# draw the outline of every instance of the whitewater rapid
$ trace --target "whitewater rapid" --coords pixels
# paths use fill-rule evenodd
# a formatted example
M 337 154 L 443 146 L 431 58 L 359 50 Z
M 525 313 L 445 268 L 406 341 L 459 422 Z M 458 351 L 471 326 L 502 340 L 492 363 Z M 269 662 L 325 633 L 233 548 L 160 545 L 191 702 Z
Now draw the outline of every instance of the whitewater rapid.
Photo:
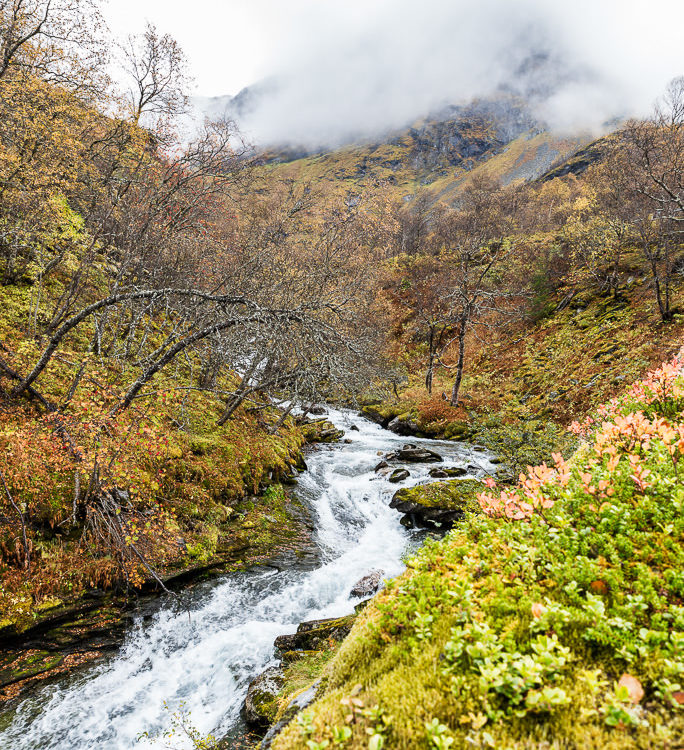
M 374 569 L 383 569 L 387 578 L 401 574 L 405 552 L 419 544 L 424 533 L 403 529 L 399 514 L 387 506 L 397 487 L 373 472 L 380 454 L 412 441 L 438 451 L 446 461 L 439 466 L 468 466 L 471 477 L 494 471 L 485 454 L 461 443 L 401 438 L 351 413 L 330 410 L 329 416 L 351 442 L 318 447 L 307 455 L 308 470 L 301 475 L 295 492 L 311 513 L 316 529 L 313 537 L 320 550 L 320 566 L 313 570 L 262 568 L 225 577 L 194 589 L 189 609 L 181 609 L 170 601 L 155 616 L 131 629 L 121 650 L 107 659 L 38 690 L 12 710 L 8 725 L 0 730 L 0 750 L 122 750 L 161 746 L 139 737 L 143 732 L 157 733 L 169 727 L 170 714 L 182 704 L 191 722 L 200 732 L 221 737 L 235 730 L 249 682 L 274 661 L 273 641 L 277 635 L 294 632 L 301 621 L 348 614 L 355 604 L 348 593 L 356 581 Z M 408 465 L 412 477 L 398 486 L 409 486 L 427 481 L 430 465 Z M 173 748 L 187 747 L 180 738 L 173 738 Z

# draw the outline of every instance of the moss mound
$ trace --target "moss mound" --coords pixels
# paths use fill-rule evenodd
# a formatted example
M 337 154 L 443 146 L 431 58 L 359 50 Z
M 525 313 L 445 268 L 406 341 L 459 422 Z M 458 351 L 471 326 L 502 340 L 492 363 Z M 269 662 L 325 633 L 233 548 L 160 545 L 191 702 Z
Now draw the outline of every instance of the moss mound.
M 455 479 L 447 481 L 430 483 L 409 488 L 403 488 L 396 493 L 393 498 L 393 503 L 409 504 L 426 508 L 437 508 L 449 510 L 458 510 L 465 511 L 469 506 L 471 507 L 476 494 L 482 491 L 484 487 L 482 481 L 471 479 Z

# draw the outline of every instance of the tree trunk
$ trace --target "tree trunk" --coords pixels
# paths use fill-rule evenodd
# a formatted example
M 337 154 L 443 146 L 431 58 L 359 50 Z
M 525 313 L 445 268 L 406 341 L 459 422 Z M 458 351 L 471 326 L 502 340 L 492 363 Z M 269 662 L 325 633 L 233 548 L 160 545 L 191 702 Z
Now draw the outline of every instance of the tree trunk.
M 425 380 L 425 384 L 428 394 L 432 395 L 432 390 L 434 374 L 435 345 L 434 338 L 434 327 L 431 325 L 429 335 L 429 353 L 428 366 Z
M 292 410 L 294 406 L 294 402 L 290 402 L 290 403 L 274 426 L 270 428 L 269 432 L 272 434 L 276 434 Z
M 452 390 L 450 403 L 455 408 L 458 404 L 459 393 L 461 385 L 464 367 L 465 349 L 466 323 L 462 322 L 460 326 L 458 334 L 459 350 L 455 380 Z

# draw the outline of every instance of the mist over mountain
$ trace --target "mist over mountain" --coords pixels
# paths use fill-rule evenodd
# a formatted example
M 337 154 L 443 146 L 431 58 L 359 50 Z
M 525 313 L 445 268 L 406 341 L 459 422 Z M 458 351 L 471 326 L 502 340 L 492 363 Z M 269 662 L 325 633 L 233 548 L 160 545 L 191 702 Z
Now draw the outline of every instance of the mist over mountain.
M 343 9 L 307 7 L 307 14 L 293 11 L 292 20 L 271 52 L 272 76 L 247 88 L 234 97 L 218 97 L 209 101 L 209 112 L 225 111 L 236 119 L 248 138 L 258 144 L 332 147 L 402 127 L 443 107 L 504 94 L 523 97 L 537 122 L 556 131 L 600 130 L 612 119 L 645 113 L 668 80 L 684 70 L 681 41 L 684 12 L 676 3 L 654 0 L 646 13 L 641 4 L 613 1 L 551 4 L 542 0 L 522 0 L 511 5 L 497 0 L 445 2 L 441 0 L 426 0 L 419 6 L 407 0 L 381 0 L 364 6 L 353 2 Z

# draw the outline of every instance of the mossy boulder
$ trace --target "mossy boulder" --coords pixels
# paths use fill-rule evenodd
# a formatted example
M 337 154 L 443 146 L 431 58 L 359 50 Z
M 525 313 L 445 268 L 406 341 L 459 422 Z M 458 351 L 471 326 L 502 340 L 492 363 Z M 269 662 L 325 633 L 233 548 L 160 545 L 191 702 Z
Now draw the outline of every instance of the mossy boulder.
M 440 467 L 429 470 L 429 476 L 433 478 L 445 479 L 448 478 L 456 478 L 464 476 L 469 472 L 465 467 L 456 467 L 444 468 Z
M 473 428 L 466 421 L 456 421 L 448 424 L 444 429 L 444 437 L 448 439 L 459 440 L 468 440 L 473 436 L 474 432 Z
M 285 678 L 281 667 L 270 667 L 261 674 L 250 683 L 244 705 L 244 715 L 248 723 L 257 726 L 270 726 L 275 721 L 278 710 L 278 696 L 285 683 Z
M 408 413 L 393 418 L 386 426 L 388 430 L 402 436 L 407 436 L 416 435 L 420 432 L 420 428 L 417 422 L 410 413 Z
M 336 442 L 345 435 L 344 431 L 337 429 L 333 423 L 325 419 L 312 421 L 302 426 L 301 430 L 305 438 L 308 443 L 329 443 Z
M 297 651 L 314 651 L 326 646 L 331 641 L 342 641 L 350 631 L 355 619 L 354 614 L 338 618 L 333 618 L 304 622 L 299 625 L 295 634 L 282 635 L 276 638 L 274 646 L 282 652 Z
M 454 523 L 463 519 L 468 509 L 474 507 L 475 494 L 484 490 L 484 485 L 481 481 L 472 479 L 456 479 L 443 482 L 437 482 L 399 490 L 393 497 L 389 506 L 404 514 L 404 525 L 428 528 L 451 528 Z
M 367 405 L 362 407 L 360 414 L 371 421 L 376 423 L 386 428 L 389 423 L 396 415 L 391 408 L 381 404 L 375 404 L 371 405 Z

